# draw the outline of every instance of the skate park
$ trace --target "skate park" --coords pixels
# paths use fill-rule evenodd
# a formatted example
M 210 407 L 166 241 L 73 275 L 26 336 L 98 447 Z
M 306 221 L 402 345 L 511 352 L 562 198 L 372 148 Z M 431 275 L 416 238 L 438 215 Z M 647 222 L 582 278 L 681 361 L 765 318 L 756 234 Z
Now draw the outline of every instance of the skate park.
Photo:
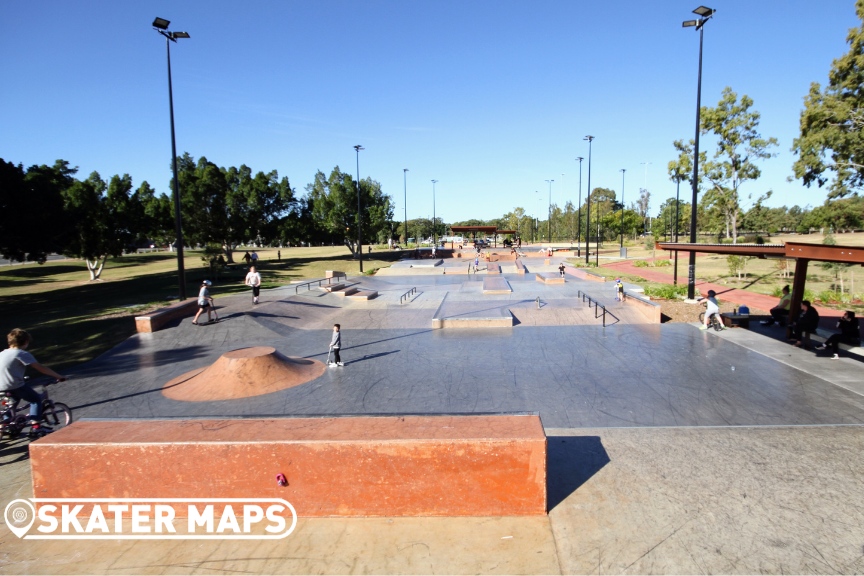
M 70 542 L 20 542 L 6 531 L 2 538 L 8 571 L 177 573 L 246 570 L 256 572 L 500 573 L 832 571 L 853 572 L 862 570 L 860 456 L 864 443 L 864 401 L 859 362 L 849 359 L 829 364 L 748 330 L 702 333 L 694 325 L 652 323 L 636 304 L 615 302 L 612 286 L 568 267 L 563 283 L 549 283 L 562 259 L 526 259 L 523 271 L 507 260 L 468 274 L 470 259 L 406 260 L 374 276 L 340 278 L 342 286 L 377 295 L 369 299 L 351 299 L 337 290 L 292 286 L 262 292 L 260 305 L 253 307 L 247 295 L 216 299 L 220 322 L 195 327 L 188 316 L 155 332 L 139 334 L 75 372 L 63 395 L 79 421 L 430 415 L 538 414 L 547 440 L 547 514 L 530 516 L 444 517 L 301 518 L 294 534 L 278 543 L 262 542 L 251 551 L 237 544 L 131 542 L 73 543 L 77 552 L 70 561 Z M 171 398 L 187 381 L 183 377 L 216 365 L 225 354 L 252 347 L 270 348 L 297 362 L 318 363 L 323 367 L 279 390 L 212 401 Z M 32 496 L 28 461 L 4 446 L 5 499 Z M 326 367 L 332 324 L 341 323 L 344 367 Z M 598 318 L 597 303 L 609 314 Z M 639 286 L 627 286 L 634 299 Z

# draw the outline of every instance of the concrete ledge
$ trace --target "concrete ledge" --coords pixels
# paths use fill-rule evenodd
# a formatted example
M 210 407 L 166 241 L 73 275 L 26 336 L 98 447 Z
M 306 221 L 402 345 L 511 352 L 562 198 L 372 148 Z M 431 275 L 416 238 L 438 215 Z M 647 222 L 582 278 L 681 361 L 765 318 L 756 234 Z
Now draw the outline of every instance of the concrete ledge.
M 194 315 L 197 308 L 197 298 L 191 298 L 154 311 L 154 312 L 144 315 L 135 317 L 136 329 L 137 333 L 151 333 L 160 329 L 168 322 L 175 319 Z
M 546 511 L 546 438 L 538 415 L 469 415 L 461 416 L 406 416 L 319 418 L 78 421 L 29 445 L 35 498 L 285 498 L 303 517 L 432 516 L 510 516 L 543 515 Z M 276 474 L 285 474 L 287 486 L 277 484 Z
M 498 277 L 487 277 L 483 279 L 483 294 L 508 294 L 512 293 L 512 288 L 504 277 Z
M 327 270 L 326 272 L 325 270 L 325 278 L 337 278 L 341 277 L 343 278 L 347 278 L 346 274 L 344 272 L 340 271 L 331 270 Z
M 500 274 L 501 270 L 500 265 L 492 263 L 488 263 L 490 264 L 487 264 L 486 273 L 489 274 Z
M 331 293 L 345 289 L 345 285 L 341 283 L 329 284 L 331 285 L 320 286 L 319 288 L 323 291 Z
M 517 274 L 523 275 L 526 273 L 526 269 L 523 262 L 522 263 L 521 259 L 517 259 L 515 262 Z
M 565 278 L 556 272 L 546 272 L 542 273 L 535 273 L 536 280 L 542 283 L 547 284 L 565 284 Z
M 652 301 L 643 295 L 634 293 L 629 291 L 625 291 L 625 299 L 624 304 L 637 308 L 643 315 L 649 323 L 661 324 L 662 320 L 661 304 Z
M 344 289 L 332 292 L 334 294 L 338 296 L 343 297 L 357 293 L 359 290 L 355 287 L 346 287 Z
M 811 340 L 822 342 L 826 340 L 832 335 L 840 332 L 833 332 L 818 327 L 816 333 L 811 334 Z M 855 346 L 839 342 L 838 347 L 843 350 L 854 354 L 864 356 L 864 347 L 860 346 Z
M 378 296 L 378 292 L 374 290 L 356 290 L 355 293 L 350 294 L 345 298 L 352 300 L 364 300 L 362 301 L 373 299 Z
M 433 319 L 432 324 L 432 329 L 457 328 L 490 328 L 513 327 L 513 320 L 512 315 L 508 317 L 472 318 L 460 318 L 456 317 L 440 318 Z

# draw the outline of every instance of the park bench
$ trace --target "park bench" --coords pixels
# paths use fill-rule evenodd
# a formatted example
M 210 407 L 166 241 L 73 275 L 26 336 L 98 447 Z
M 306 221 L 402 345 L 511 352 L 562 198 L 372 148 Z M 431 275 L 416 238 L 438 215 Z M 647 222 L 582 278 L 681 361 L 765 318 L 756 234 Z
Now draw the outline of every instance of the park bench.
M 194 314 L 197 307 L 197 299 L 191 298 L 170 305 L 156 310 L 147 314 L 143 314 L 135 317 L 136 329 L 137 333 L 151 333 L 161 329 L 164 325 L 173 320 L 186 317 Z

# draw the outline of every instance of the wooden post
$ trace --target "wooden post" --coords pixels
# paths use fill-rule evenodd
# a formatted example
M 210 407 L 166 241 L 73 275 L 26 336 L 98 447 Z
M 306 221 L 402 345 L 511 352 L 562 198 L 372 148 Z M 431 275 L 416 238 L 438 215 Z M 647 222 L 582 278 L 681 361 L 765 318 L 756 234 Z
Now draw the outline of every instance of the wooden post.
M 792 290 L 792 294 L 787 325 L 787 338 L 791 338 L 791 324 L 799 318 L 806 281 L 806 276 L 809 260 L 799 257 L 796 261 Z

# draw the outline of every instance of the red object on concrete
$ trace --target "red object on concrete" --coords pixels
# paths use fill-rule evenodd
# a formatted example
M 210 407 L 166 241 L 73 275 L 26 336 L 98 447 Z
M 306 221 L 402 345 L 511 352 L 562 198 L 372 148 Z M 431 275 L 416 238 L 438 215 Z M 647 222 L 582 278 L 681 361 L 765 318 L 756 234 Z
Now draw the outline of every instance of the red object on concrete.
M 420 516 L 509 516 L 546 514 L 546 439 L 538 415 L 466 416 L 412 416 L 258 419 L 78 421 L 29 445 L 35 498 L 286 498 L 301 517 Z M 285 475 L 286 487 L 273 481 L 279 473 Z

